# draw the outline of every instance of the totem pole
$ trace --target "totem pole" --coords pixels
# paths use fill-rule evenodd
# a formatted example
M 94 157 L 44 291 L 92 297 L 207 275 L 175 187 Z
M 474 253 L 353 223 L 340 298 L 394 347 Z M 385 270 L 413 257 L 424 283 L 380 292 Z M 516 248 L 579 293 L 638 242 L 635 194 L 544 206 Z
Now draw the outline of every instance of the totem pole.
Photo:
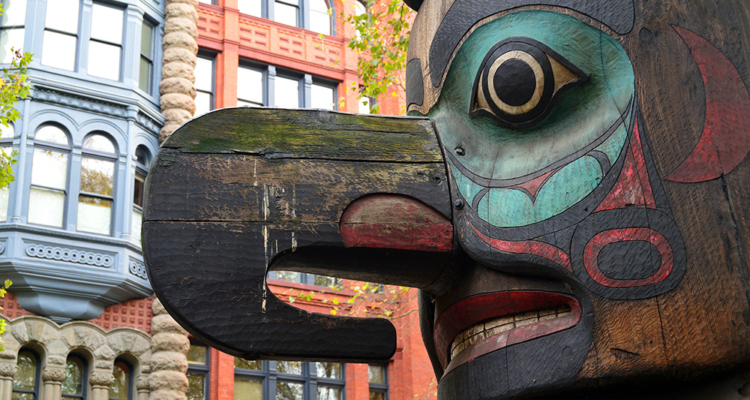
M 421 329 L 437 378 L 439 400 L 542 398 L 737 399 L 750 395 L 750 164 L 745 159 L 750 150 L 750 3 L 744 1 L 606 0 L 411 0 L 406 3 L 419 12 L 411 34 L 407 68 L 407 107 L 410 117 L 374 117 L 313 110 L 222 109 L 182 125 L 163 146 L 149 176 L 143 242 L 151 281 L 165 308 L 192 334 L 227 353 L 246 358 L 357 361 L 387 360 L 395 349 L 395 331 L 388 321 L 311 314 L 283 303 L 269 291 L 264 279 L 270 270 L 290 270 L 420 288 Z

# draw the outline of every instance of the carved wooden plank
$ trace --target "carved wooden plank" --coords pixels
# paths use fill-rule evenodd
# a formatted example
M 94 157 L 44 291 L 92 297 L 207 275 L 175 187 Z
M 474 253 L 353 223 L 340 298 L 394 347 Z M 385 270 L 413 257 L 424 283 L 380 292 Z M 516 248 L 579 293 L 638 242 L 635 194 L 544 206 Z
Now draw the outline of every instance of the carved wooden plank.
M 219 110 L 191 121 L 191 128 L 171 137 L 164 143 L 163 147 L 179 149 L 184 152 L 211 153 L 239 153 L 257 155 L 270 159 L 281 158 L 297 158 L 410 162 L 442 162 L 443 158 L 429 120 L 422 118 L 375 116 L 327 112 L 315 110 L 286 110 L 282 112 L 271 109 L 256 109 L 249 111 L 245 108 L 232 108 Z

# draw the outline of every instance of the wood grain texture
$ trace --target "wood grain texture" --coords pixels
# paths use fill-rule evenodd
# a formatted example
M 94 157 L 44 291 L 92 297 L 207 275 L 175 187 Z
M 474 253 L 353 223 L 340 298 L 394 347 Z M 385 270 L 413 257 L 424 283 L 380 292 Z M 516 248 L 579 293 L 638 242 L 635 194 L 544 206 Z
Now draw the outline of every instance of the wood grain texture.
M 395 329 L 386 320 L 347 318 L 312 314 L 279 301 L 267 287 L 264 279 L 269 270 L 287 270 L 427 288 L 436 284 L 445 285 L 443 271 L 452 258 L 452 240 L 451 211 L 444 164 L 431 124 L 427 119 L 375 117 L 309 110 L 223 109 L 190 122 L 176 131 L 156 156 L 147 182 L 144 219 L 144 252 L 153 288 L 171 314 L 190 332 L 216 348 L 242 358 L 357 361 L 387 360 L 395 350 Z M 440 246 L 403 247 L 391 239 L 379 244 L 344 241 L 340 229 L 341 217 L 351 204 L 363 199 L 373 199 L 372 209 L 380 211 L 364 219 L 377 225 L 411 217 L 415 223 L 404 227 L 446 231 Z M 386 206 L 390 198 L 397 198 L 410 209 Z

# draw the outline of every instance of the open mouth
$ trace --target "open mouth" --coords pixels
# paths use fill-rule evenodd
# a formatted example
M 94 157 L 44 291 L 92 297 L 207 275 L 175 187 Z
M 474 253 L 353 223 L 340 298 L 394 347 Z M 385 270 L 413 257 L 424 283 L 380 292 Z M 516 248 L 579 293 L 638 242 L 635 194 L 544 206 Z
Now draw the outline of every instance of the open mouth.
M 570 295 L 561 293 L 534 291 L 510 291 L 476 295 L 464 299 L 452 305 L 442 312 L 435 323 L 434 338 L 437 352 L 446 373 L 465 363 L 490 352 L 512 345 L 555 333 L 573 327 L 580 321 L 581 311 L 578 301 Z

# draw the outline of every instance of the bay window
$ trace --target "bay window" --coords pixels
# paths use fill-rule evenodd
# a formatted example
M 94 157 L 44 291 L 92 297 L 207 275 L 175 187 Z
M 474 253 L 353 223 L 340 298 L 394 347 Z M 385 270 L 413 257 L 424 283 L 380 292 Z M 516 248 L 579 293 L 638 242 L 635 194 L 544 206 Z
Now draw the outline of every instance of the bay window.
M 115 8 L 96 3 L 94 3 L 92 9 L 91 38 L 89 42 L 88 73 L 90 75 L 104 78 L 112 80 L 120 80 L 120 70 L 122 50 L 123 29 L 124 13 L 122 9 Z
M 55 0 L 53 1 L 47 1 L 45 25 L 43 37 L 43 44 L 41 62 L 44 65 L 67 70 L 74 71 L 76 67 L 76 58 L 78 46 L 78 35 L 80 4 L 80 0 Z
M 154 52 L 154 26 L 148 22 L 144 20 L 142 26 L 140 50 L 139 79 L 139 88 L 146 93 L 151 94 L 151 78 L 153 74 Z
M 134 179 L 134 188 L 132 220 L 131 231 L 131 238 L 138 243 L 140 243 L 143 217 L 143 206 L 145 183 L 145 179 L 151 157 L 149 151 L 143 146 L 138 146 L 136 150 L 136 169 Z
M 82 151 L 80 191 L 78 199 L 77 230 L 82 231 L 107 235 L 111 234 L 111 225 L 113 202 L 114 176 L 116 157 L 115 148 L 111 140 L 101 134 L 92 134 L 84 140 Z
M 45 225 L 62 228 L 64 219 L 65 204 L 67 192 L 68 168 L 70 150 L 69 137 L 59 127 L 52 125 L 45 125 L 38 130 L 34 138 L 35 146 L 32 161 L 31 185 L 29 194 L 28 215 L 28 223 Z
M 3 13 L 0 17 L 0 63 L 6 64 L 11 62 L 14 56 L 14 52 L 11 52 L 11 48 L 18 50 L 22 49 L 24 45 L 25 24 L 27 0 L 4 0 L 2 3 Z
M 0 125 L 0 150 L 6 155 L 11 155 L 13 151 L 12 142 L 15 135 L 14 125 L 9 122 L 7 127 Z M 9 187 L 7 186 L 0 188 L 0 223 L 6 222 L 7 218 L 9 199 Z

